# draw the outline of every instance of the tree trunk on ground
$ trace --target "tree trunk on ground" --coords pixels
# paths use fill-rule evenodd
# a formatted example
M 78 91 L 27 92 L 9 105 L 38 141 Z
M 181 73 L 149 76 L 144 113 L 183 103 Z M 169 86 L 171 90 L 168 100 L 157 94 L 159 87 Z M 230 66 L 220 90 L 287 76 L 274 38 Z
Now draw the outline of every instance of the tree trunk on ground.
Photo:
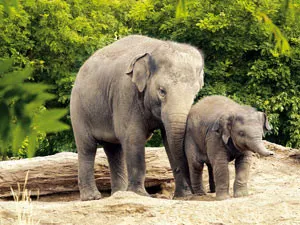
M 21 186 L 22 191 L 27 171 L 29 171 L 26 188 L 31 191 L 31 196 L 51 194 L 65 192 L 78 191 L 77 174 L 78 161 L 76 153 L 67 152 L 63 152 L 50 156 L 42 157 L 38 157 L 30 159 L 24 159 L 12 161 L 6 161 L 0 162 L 0 197 L 7 197 L 12 196 L 10 188 L 11 186 L 15 192 L 18 190 L 18 182 Z M 157 186 L 165 182 L 172 181 L 173 177 L 167 156 L 165 152 L 164 148 L 146 148 L 146 159 L 147 171 L 145 185 L 148 187 Z M 95 175 L 97 186 L 100 191 L 106 191 L 110 189 L 110 174 L 107 159 L 103 150 L 104 149 L 98 149 L 96 157 L 95 168 Z
M 55 155 L 43 157 L 38 157 L 30 159 L 25 159 L 10 161 L 4 161 L 0 162 L 0 198 L 13 196 L 10 189 L 11 186 L 15 192 L 18 190 L 18 183 L 20 184 L 22 192 L 27 171 L 29 171 L 26 187 L 26 189 L 31 191 L 31 196 L 53 194 L 57 193 L 78 191 L 77 176 L 77 171 L 78 161 L 76 153 L 64 152 Z M 173 176 L 165 150 L 162 146 L 161 148 L 146 148 L 146 159 L 147 171 L 145 185 L 148 187 L 158 186 L 163 183 L 173 181 Z M 106 157 L 102 149 L 98 149 L 95 164 L 95 175 L 97 186 L 100 191 L 106 191 L 110 190 L 110 174 Z M 299 150 L 290 148 L 264 141 L 266 148 L 271 150 L 299 160 Z
M 266 141 L 264 141 L 265 147 L 269 149 L 270 150 L 277 152 L 287 152 L 289 155 L 289 157 L 294 159 L 298 161 L 299 163 L 300 161 L 300 149 L 296 149 L 288 147 L 286 147 L 273 143 Z

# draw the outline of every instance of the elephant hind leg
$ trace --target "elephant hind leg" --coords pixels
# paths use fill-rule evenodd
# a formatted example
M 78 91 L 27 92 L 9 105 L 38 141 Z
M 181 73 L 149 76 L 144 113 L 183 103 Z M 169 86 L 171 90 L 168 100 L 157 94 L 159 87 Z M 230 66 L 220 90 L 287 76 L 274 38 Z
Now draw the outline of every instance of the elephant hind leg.
M 78 154 L 78 181 L 80 193 L 80 197 L 82 201 L 91 200 L 97 200 L 101 198 L 101 195 L 97 188 L 94 175 L 94 166 L 96 150 L 96 143 L 91 140 L 87 141 L 88 139 L 84 141 L 82 141 L 82 136 L 80 139 L 75 136 Z
M 87 117 L 82 107 L 79 95 L 74 87 L 72 91 L 71 102 L 71 109 L 70 107 L 72 125 L 74 133 L 78 155 L 78 182 L 80 193 L 80 197 L 82 201 L 89 200 L 96 200 L 101 198 L 101 195 L 97 188 L 94 175 L 94 166 L 96 150 L 97 150 L 96 141 L 93 136 L 89 133 L 90 130 L 85 119 Z
M 103 143 L 104 150 L 108 159 L 110 169 L 111 179 L 111 194 L 112 194 L 118 191 L 126 191 L 127 187 L 127 174 L 125 156 L 124 152 L 120 144 Z

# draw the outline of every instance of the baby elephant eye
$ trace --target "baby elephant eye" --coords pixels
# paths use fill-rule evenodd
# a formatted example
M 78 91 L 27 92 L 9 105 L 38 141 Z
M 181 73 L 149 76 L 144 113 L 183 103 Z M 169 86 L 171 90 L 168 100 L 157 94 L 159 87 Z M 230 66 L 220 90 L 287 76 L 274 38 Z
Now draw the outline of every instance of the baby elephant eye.
M 245 135 L 246 134 L 242 131 L 239 131 L 238 135 L 239 133 L 239 136 L 244 137 Z
M 161 86 L 158 91 L 159 95 L 164 98 L 166 96 L 166 92 Z

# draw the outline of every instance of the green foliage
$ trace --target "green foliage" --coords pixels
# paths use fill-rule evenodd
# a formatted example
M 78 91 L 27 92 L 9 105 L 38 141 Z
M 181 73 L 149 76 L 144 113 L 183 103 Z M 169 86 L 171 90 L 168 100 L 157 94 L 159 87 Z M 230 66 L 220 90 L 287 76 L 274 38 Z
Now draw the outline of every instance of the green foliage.
M 183 0 L 177 0 L 176 14 L 176 18 L 185 17 L 187 15 L 185 3 L 187 1 Z
M 129 11 L 132 1 L 125 2 L 117 0 L 94 1 L 72 0 L 65 1 L 59 0 L 50 1 L 44 0 L 33 1 L 33 0 L 26 1 L 20 0 L 18 5 L 18 9 L 10 8 L 9 16 L 0 6 L 0 14 L 4 16 L 0 21 L 0 55 L 14 58 L 16 65 L 22 66 L 28 64 L 32 64 L 33 72 L 30 77 L 31 82 L 41 82 L 49 84 L 53 87 L 50 91 L 54 97 L 46 103 L 47 108 L 62 107 L 68 109 L 70 93 L 77 72 L 84 61 L 94 52 L 98 49 L 114 41 L 118 38 L 129 33 L 130 29 L 123 25 L 121 21 L 127 21 L 124 11 Z M 74 139 L 71 129 L 58 134 L 54 131 L 39 139 L 40 148 L 37 152 L 38 155 L 51 154 L 62 150 L 67 147 L 67 150 L 74 149 Z M 65 116 L 63 121 L 69 123 L 71 121 Z M 45 124 L 41 123 L 41 127 L 45 128 Z M 44 116 L 50 116 L 46 111 Z M 57 127 L 54 122 L 52 128 Z
M 148 140 L 147 144 L 146 142 L 146 147 L 159 147 L 163 146 L 162 141 L 161 133 L 160 130 L 155 130 L 153 133 L 153 134 L 150 140 Z
M 252 105 L 258 109 L 266 112 L 273 127 L 273 133 L 268 135 L 267 139 L 285 145 L 300 147 L 299 94 L 300 78 L 299 70 L 300 66 L 299 56 L 300 50 L 300 15 L 299 11 L 300 7 L 299 1 L 262 1 L 238 0 L 207 1 L 185 0 L 187 15 L 183 17 L 175 18 L 176 5 L 170 0 L 159 1 L 152 0 L 153 10 L 146 13 L 146 19 L 135 24 L 133 32 L 140 32 L 146 35 L 188 43 L 196 46 L 204 51 L 205 59 L 205 87 L 199 92 L 198 99 L 206 95 L 218 94 L 228 96 L 241 103 Z
M 28 157 L 32 157 L 35 152 L 39 133 L 48 133 L 61 131 L 70 128 L 58 120 L 65 115 L 67 111 L 64 109 L 53 109 L 47 110 L 41 107 L 48 101 L 55 97 L 45 91 L 51 88 L 49 85 L 25 82 L 25 81 L 30 75 L 32 70 L 29 66 L 21 70 L 12 70 L 13 61 L 11 59 L 8 59 L 0 61 L 0 125 L 0 155 L 5 156 L 11 147 L 13 153 L 17 154 L 19 149 L 24 149 L 25 144 L 27 149 L 26 153 Z
M 69 0 L 65 1 L 57 0 L 49 1 L 45 0 L 29 1 L 20 0 L 20 3 L 14 3 L 17 8 L 6 5 L 6 10 L 0 6 L 0 56 L 14 59 L 14 65 L 27 74 L 28 85 L 40 82 L 51 85 L 52 100 L 48 100 L 45 106 L 33 111 L 56 120 L 61 114 L 55 118 L 47 114 L 47 110 L 57 107 L 62 107 L 68 109 L 70 92 L 78 70 L 85 60 L 98 49 L 109 44 L 121 37 L 133 33 L 139 33 L 153 37 L 189 43 L 204 51 L 206 64 L 205 69 L 205 87 L 199 92 L 198 99 L 206 95 L 219 94 L 228 96 L 241 103 L 249 104 L 267 113 L 274 131 L 266 139 L 285 145 L 300 147 L 299 89 L 300 81 L 300 4 L 299 0 L 236 0 L 201 1 L 197 0 L 145 0 L 133 1 L 109 0 L 97 1 Z M 65 150 L 74 151 L 75 147 L 72 131 L 57 132 L 54 122 L 51 133 L 39 132 L 38 137 L 39 148 L 37 150 L 37 155 L 46 155 Z M 161 145 L 159 132 L 156 132 L 147 145 Z M 21 156 L 29 144 L 30 140 L 27 138 L 20 151 Z M 48 126 L 42 122 L 42 115 L 35 118 L 41 122 L 41 129 Z M 0 103 L 0 111 L 7 113 L 7 108 Z M 70 124 L 69 115 L 63 118 L 64 122 Z M 46 86 L 41 85 L 39 92 L 45 92 Z M 1 135 L 5 135 L 5 128 L 1 127 Z M 26 92 L 33 94 L 29 86 Z M 25 69 L 23 65 L 32 65 Z M 32 67 L 32 73 L 27 72 Z M 7 119 L 0 118 L 0 122 Z

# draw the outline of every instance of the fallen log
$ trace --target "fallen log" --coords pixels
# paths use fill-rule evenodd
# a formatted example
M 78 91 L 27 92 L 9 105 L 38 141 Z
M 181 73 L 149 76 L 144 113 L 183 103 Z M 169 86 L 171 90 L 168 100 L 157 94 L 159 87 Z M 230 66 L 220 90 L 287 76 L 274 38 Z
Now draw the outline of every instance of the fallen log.
M 264 142 L 265 146 L 270 150 L 274 151 L 276 153 L 284 153 L 285 155 L 288 154 L 290 158 L 294 159 L 299 162 L 300 162 L 300 149 L 298 149 L 282 146 L 271 142 L 265 141 Z
M 78 191 L 77 176 L 77 171 L 78 161 L 76 153 L 67 152 L 63 152 L 55 155 L 43 157 L 37 157 L 30 159 L 25 159 L 0 162 L 0 198 L 13 196 L 12 195 L 10 187 L 17 191 L 19 182 L 22 191 L 27 172 L 29 171 L 26 187 L 26 189 L 31 191 L 31 196 L 52 194 Z M 150 187 L 157 186 L 163 183 L 173 181 L 173 176 L 165 150 L 162 146 L 161 148 L 146 148 L 146 177 L 145 186 Z M 100 191 L 106 191 L 110 190 L 110 173 L 106 156 L 105 155 L 103 149 L 98 149 L 95 164 L 95 177 L 97 186 Z M 299 150 L 286 147 L 266 141 L 263 142 L 268 149 L 287 156 L 298 159 L 299 155 Z
M 77 171 L 78 161 L 76 153 L 67 152 L 63 152 L 51 156 L 41 157 L 37 157 L 29 159 L 25 159 L 10 161 L 4 161 L 0 162 L 0 198 L 13 196 L 12 195 L 10 187 L 17 191 L 19 182 L 22 191 L 27 171 L 29 171 L 28 177 L 26 185 L 26 189 L 31 191 L 31 196 L 52 194 L 57 193 L 78 191 L 77 176 Z M 164 148 L 146 148 L 146 177 L 145 186 L 150 187 L 157 186 L 165 182 L 173 181 L 173 176 L 166 153 Z M 105 191 L 110 190 L 110 173 L 106 156 L 103 149 L 98 149 L 95 164 L 95 177 L 97 186 L 100 191 Z
M 290 151 L 297 150 L 289 147 L 287 147 L 277 144 L 267 141 L 264 140 L 265 147 L 269 149 L 270 150 L 277 152 L 277 151 L 286 152 L 288 152 Z

